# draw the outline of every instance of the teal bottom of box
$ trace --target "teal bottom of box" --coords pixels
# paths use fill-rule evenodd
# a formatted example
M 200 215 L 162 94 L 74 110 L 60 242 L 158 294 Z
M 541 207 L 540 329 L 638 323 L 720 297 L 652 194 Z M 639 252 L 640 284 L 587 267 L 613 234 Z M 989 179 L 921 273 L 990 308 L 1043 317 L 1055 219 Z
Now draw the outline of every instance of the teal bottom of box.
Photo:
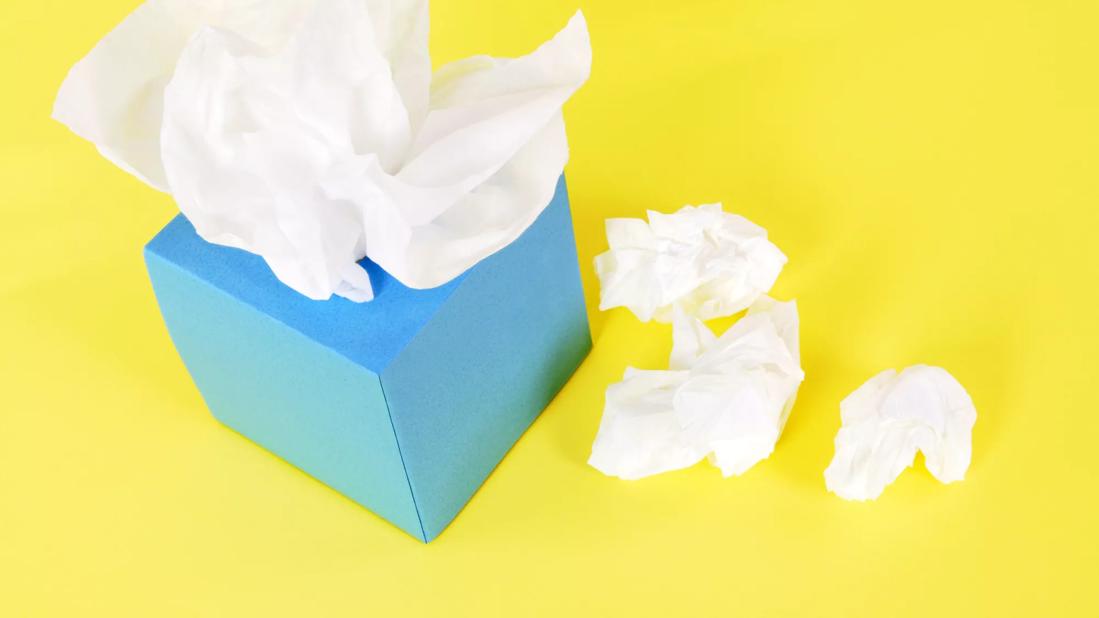
M 439 289 L 412 291 L 364 260 L 376 291 L 374 302 L 357 304 L 339 298 L 314 302 L 281 285 L 258 256 L 204 242 L 185 218 L 177 217 L 145 247 L 146 261 L 160 307 L 175 346 L 213 415 L 225 424 L 425 542 L 441 533 L 582 361 L 591 346 L 563 177 L 552 203 L 518 240 Z

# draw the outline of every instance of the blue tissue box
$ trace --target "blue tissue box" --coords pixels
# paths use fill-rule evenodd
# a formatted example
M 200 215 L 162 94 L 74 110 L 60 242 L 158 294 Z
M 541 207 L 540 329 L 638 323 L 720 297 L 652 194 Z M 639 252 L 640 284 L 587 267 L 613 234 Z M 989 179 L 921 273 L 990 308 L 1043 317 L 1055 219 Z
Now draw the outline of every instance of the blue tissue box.
M 562 176 L 551 204 L 518 240 L 444 286 L 428 290 L 409 289 L 364 259 L 377 298 L 361 305 L 339 298 L 314 302 L 281 284 L 257 255 L 204 242 L 184 216 L 175 217 L 145 248 L 146 262 L 160 308 L 176 348 L 215 418 L 426 543 L 436 537 L 454 518 L 510 448 L 574 372 L 591 347 L 565 184 Z

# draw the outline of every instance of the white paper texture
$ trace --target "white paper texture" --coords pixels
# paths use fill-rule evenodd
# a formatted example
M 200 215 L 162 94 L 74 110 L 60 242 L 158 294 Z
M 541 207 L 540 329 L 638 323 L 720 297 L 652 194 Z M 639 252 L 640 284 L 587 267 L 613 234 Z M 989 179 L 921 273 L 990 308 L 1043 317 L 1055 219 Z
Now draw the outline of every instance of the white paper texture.
M 873 500 L 907 468 L 912 465 L 917 452 L 923 453 L 927 468 L 935 478 L 944 483 L 963 480 L 971 459 L 971 432 L 976 420 L 976 411 L 968 393 L 951 374 L 939 367 L 915 365 L 898 373 L 891 368 L 870 379 L 841 402 L 842 426 L 835 439 L 835 456 L 824 473 L 827 489 L 848 500 Z
M 560 33 L 532 53 L 514 60 L 477 56 L 447 65 L 432 74 L 427 45 L 428 13 L 426 0 L 151 0 L 142 5 L 72 69 L 56 100 L 54 116 L 94 143 L 105 156 L 155 187 L 170 192 L 203 239 L 261 254 L 281 281 L 311 298 L 324 299 L 335 293 L 361 302 L 372 297 L 369 279 L 356 262 L 366 256 L 410 288 L 440 286 L 516 239 L 548 205 L 569 154 L 560 107 L 590 75 L 591 50 L 584 17 L 578 12 Z
M 692 465 L 706 457 L 727 476 L 739 475 L 770 455 L 783 429 L 804 374 L 799 364 L 797 307 L 794 302 L 778 302 L 764 296 L 752 307 L 747 314 L 718 338 L 699 320 L 678 312 L 673 325 L 674 344 L 668 371 L 627 369 L 623 380 L 607 388 L 605 409 L 589 463 L 607 475 L 631 480 Z
M 648 210 L 648 219 L 614 218 L 605 221 L 609 250 L 595 257 L 595 266 L 601 287 L 600 310 L 626 306 L 642 321 L 670 322 L 677 310 L 703 320 L 731 315 L 745 309 L 770 290 L 786 262 L 786 257 L 767 237 L 767 231 L 742 217 L 723 211 L 721 203 L 698 206 L 686 206 L 671 215 Z

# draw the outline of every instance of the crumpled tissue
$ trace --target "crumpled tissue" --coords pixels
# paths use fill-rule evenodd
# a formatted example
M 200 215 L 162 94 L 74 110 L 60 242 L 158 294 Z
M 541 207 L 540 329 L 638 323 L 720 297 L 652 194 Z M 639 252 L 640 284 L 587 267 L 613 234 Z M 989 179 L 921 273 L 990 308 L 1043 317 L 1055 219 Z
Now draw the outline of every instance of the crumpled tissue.
M 928 471 L 943 484 L 963 480 L 971 459 L 971 432 L 976 420 L 976 411 L 968 393 L 951 374 L 939 367 L 915 365 L 898 373 L 891 368 L 870 379 L 841 402 L 842 426 L 835 439 L 835 455 L 824 474 L 827 488 L 841 497 L 850 500 L 873 500 L 907 468 L 912 465 L 917 451 L 923 452 Z
M 798 338 L 798 316 L 795 301 L 779 302 L 765 296 L 755 302 L 747 314 L 718 338 L 699 320 L 678 312 L 673 323 L 674 343 L 668 371 L 627 368 L 623 380 L 607 388 L 604 413 L 588 464 L 608 475 L 632 480 L 667 471 L 688 467 L 707 457 L 727 476 L 739 475 L 770 455 L 785 425 L 804 375 L 800 365 Z
M 281 281 L 310 298 L 324 299 L 335 293 L 360 302 L 373 298 L 369 277 L 356 262 L 366 256 L 404 284 L 418 289 L 439 286 L 515 240 L 549 203 L 569 154 L 560 107 L 589 76 L 591 53 L 585 20 L 579 11 L 559 34 L 530 54 L 514 60 L 477 56 L 445 65 L 432 75 L 428 46 L 427 0 L 149 0 L 133 12 L 70 71 L 57 96 L 53 116 L 90 141 L 109 159 L 161 191 L 169 191 L 203 239 L 261 254 Z
M 628 308 L 642 321 L 671 322 L 676 309 L 703 320 L 731 315 L 746 308 L 770 290 L 786 262 L 786 256 L 768 239 L 766 230 L 743 217 L 724 212 L 720 203 L 685 207 L 670 215 L 648 210 L 648 221 L 632 218 L 611 218 L 605 222 L 609 250 L 595 257 L 595 268 L 601 284 L 600 310 L 623 306 Z

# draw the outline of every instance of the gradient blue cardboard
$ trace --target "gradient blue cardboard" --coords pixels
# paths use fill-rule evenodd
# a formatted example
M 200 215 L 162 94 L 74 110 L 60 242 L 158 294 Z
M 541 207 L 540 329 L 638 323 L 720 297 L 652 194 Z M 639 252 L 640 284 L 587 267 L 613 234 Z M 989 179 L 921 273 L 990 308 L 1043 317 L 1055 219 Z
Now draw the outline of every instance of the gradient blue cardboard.
M 184 217 L 176 217 L 145 248 L 146 263 L 165 322 L 181 357 L 215 418 L 425 542 L 435 538 L 453 519 L 509 449 L 573 373 L 591 347 L 565 185 L 562 176 L 552 203 L 518 240 L 444 286 L 428 290 L 408 289 L 369 261 L 363 261 L 374 285 L 375 301 L 359 304 L 339 298 L 313 302 L 281 284 L 257 255 L 204 242 Z

